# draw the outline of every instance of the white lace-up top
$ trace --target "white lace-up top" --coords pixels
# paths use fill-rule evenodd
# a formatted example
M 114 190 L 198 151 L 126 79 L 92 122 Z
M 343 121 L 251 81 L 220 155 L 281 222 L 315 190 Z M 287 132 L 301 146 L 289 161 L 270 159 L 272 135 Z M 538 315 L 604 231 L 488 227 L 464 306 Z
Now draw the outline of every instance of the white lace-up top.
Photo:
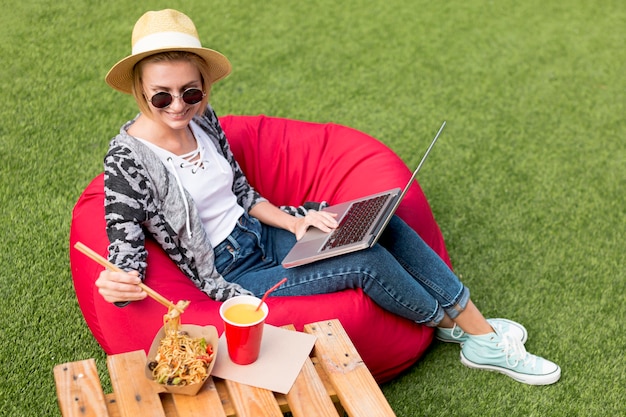
M 177 155 L 143 139 L 139 139 L 155 152 L 168 169 L 175 177 L 182 194 L 185 188 L 193 198 L 203 224 L 211 243 L 214 247 L 223 241 L 231 232 L 240 216 L 244 213 L 244 209 L 237 203 L 236 196 L 232 193 L 233 177 L 233 172 L 225 158 L 219 153 L 204 131 L 192 122 L 190 125 L 198 147 L 193 151 L 183 155 Z M 189 223 L 189 207 L 185 206 L 188 233 L 191 233 Z

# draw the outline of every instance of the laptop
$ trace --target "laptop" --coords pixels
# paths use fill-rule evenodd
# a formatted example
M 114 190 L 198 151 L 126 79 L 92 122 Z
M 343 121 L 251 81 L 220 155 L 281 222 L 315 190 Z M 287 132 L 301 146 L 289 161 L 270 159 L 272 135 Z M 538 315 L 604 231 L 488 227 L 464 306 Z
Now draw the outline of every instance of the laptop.
M 376 243 L 398 207 L 411 186 L 432 148 L 446 125 L 444 121 L 408 182 L 403 190 L 397 188 L 327 207 L 323 210 L 339 214 L 336 218 L 339 224 L 337 228 L 330 232 L 324 232 L 314 227 L 310 227 L 302 238 L 298 240 L 282 262 L 283 267 L 290 268 L 371 247 Z

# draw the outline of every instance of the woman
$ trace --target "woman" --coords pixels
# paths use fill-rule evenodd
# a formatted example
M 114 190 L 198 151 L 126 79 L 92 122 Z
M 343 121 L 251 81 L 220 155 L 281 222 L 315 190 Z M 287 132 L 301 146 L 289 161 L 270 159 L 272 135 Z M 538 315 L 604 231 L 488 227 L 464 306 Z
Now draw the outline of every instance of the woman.
M 105 159 L 105 212 L 109 241 L 109 260 L 126 272 L 102 271 L 96 283 L 100 293 L 107 301 L 122 304 L 147 297 L 138 285 L 146 270 L 145 232 L 149 233 L 188 277 L 211 298 L 222 301 L 239 294 L 260 295 L 275 282 L 277 276 L 288 277 L 287 283 L 274 292 L 275 296 L 320 294 L 359 287 L 380 306 L 392 313 L 437 328 L 437 339 L 461 344 L 461 360 L 466 366 L 501 372 L 521 382 L 538 385 L 555 383 L 560 377 L 560 368 L 554 363 L 526 352 L 524 345 L 528 334 L 522 325 L 506 319 L 485 319 L 470 299 L 468 290 L 438 256 L 398 217 L 393 218 L 379 242 L 373 248 L 291 269 L 284 269 L 279 262 L 310 226 L 328 232 L 338 225 L 331 213 L 302 207 L 275 207 L 251 187 L 232 154 L 216 115 L 208 103 L 211 84 L 229 75 L 230 62 L 218 52 L 202 47 L 192 20 L 174 9 L 143 14 L 134 27 L 132 54 L 116 64 L 107 75 L 106 82 L 117 90 L 134 96 L 140 111 L 135 119 L 125 124 L 111 143 Z

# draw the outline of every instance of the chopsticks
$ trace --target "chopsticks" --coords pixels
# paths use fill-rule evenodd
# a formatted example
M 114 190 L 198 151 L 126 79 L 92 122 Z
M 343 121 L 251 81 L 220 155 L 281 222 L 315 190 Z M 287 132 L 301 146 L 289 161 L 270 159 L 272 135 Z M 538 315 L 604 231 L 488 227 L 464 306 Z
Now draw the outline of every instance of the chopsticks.
M 143 283 L 136 284 L 145 291 L 150 297 L 172 310 L 177 311 L 182 314 L 190 302 L 188 301 L 180 301 L 176 304 L 161 295 Z M 116 272 L 124 272 L 122 270 L 97 253 L 80 242 L 77 242 L 74 246 L 75 248 L 90 258 L 106 268 Z

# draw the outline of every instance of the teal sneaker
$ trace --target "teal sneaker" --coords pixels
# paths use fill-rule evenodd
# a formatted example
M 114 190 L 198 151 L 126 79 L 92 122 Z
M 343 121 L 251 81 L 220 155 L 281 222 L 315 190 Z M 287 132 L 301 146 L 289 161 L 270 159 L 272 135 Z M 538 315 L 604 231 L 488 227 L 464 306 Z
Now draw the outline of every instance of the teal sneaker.
M 523 344 L 510 332 L 501 334 L 497 332 L 485 335 L 469 336 L 463 344 L 460 355 L 462 364 L 471 368 L 498 372 L 506 375 L 520 382 L 531 385 L 546 385 L 555 383 L 560 379 L 561 371 L 560 367 L 552 362 L 527 352 Z
M 524 326 L 516 322 L 506 319 L 497 318 L 493 319 L 486 319 L 494 329 L 501 334 L 510 333 L 512 334 L 514 338 L 524 343 L 526 342 L 528 335 L 527 331 Z M 453 328 L 436 328 L 436 338 L 443 342 L 456 343 L 463 344 L 467 339 L 469 335 L 466 333 L 459 327 L 455 325 Z

